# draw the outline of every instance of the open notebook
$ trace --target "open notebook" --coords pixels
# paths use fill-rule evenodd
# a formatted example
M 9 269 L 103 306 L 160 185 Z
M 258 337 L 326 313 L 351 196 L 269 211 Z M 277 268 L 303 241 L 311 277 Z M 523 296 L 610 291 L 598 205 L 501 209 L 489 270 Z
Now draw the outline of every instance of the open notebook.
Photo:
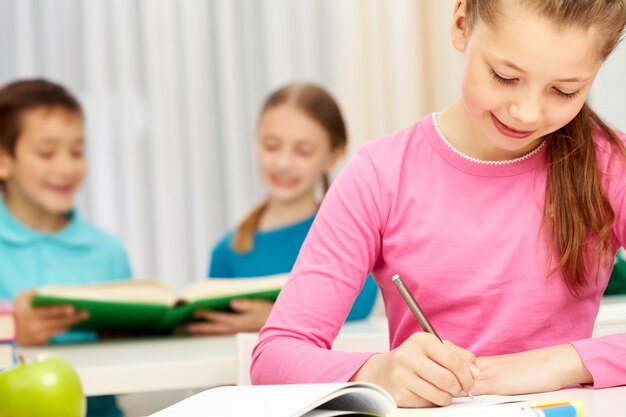
M 195 395 L 152 415 L 151 417 L 206 417 L 210 416 L 231 417 L 251 416 L 260 417 L 321 417 L 344 416 L 399 417 L 536 417 L 537 415 L 526 401 L 506 401 L 505 397 L 491 396 L 482 396 L 473 401 L 466 399 L 456 399 L 453 405 L 441 408 L 417 409 L 398 409 L 392 397 L 382 388 L 370 383 L 329 383 L 323 384 L 268 385 L 248 386 L 229 386 L 214 388 Z

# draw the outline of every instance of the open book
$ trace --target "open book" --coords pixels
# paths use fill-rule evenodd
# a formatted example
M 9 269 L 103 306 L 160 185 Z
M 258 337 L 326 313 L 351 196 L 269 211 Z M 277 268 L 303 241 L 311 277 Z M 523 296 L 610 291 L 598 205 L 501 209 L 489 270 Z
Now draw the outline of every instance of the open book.
M 262 417 L 320 417 L 343 416 L 399 417 L 537 417 L 527 401 L 511 401 L 503 402 L 504 397 L 492 396 L 478 397 L 477 401 L 459 401 L 449 407 L 422 409 L 398 409 L 391 395 L 379 386 L 367 383 L 328 383 L 321 384 L 268 385 L 248 386 L 227 386 L 210 389 L 197 394 L 152 415 L 151 417 L 206 417 L 210 416 L 231 417 L 249 416 Z
M 201 309 L 228 310 L 230 301 L 237 298 L 253 298 L 274 301 L 288 278 L 288 273 L 262 277 L 229 279 L 205 279 L 194 282 L 179 293 L 166 284 L 156 280 L 133 280 L 99 284 L 73 286 L 69 285 L 60 285 L 46 286 L 38 289 L 32 300 L 32 306 L 69 304 L 80 310 L 89 311 L 89 318 L 78 324 L 75 328 L 84 329 L 150 332 L 162 332 L 170 330 L 180 324 L 192 321 L 194 311 Z

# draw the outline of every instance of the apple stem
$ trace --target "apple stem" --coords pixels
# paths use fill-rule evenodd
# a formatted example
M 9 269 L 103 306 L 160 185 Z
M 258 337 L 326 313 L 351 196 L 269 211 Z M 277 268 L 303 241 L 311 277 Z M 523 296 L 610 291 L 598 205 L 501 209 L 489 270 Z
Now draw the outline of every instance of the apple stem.
M 24 364 L 26 361 L 25 357 L 21 354 L 17 354 L 17 358 L 19 363 L 22 364 Z

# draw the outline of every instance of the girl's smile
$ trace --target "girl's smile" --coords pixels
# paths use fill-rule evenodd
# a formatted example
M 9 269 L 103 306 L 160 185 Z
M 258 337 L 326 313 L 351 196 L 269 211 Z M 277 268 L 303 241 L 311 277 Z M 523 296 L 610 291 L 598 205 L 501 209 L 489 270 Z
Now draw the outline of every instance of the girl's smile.
M 293 188 L 297 186 L 301 182 L 299 178 L 290 176 L 286 176 L 278 174 L 270 174 L 269 177 L 270 182 L 277 187 L 282 188 Z
M 526 131 L 514 129 L 501 121 L 490 111 L 490 114 L 493 124 L 500 133 L 511 138 L 518 139 L 524 139 L 536 132 L 536 130 Z

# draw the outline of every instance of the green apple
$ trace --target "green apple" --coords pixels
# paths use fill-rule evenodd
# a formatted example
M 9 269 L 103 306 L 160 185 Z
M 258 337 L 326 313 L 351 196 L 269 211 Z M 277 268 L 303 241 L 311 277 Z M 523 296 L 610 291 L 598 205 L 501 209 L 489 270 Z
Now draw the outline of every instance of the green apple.
M 41 355 L 30 361 L 21 362 L 14 366 L 0 372 L 0 417 L 85 417 L 86 404 L 80 380 L 74 368 L 63 358 L 53 355 Z

